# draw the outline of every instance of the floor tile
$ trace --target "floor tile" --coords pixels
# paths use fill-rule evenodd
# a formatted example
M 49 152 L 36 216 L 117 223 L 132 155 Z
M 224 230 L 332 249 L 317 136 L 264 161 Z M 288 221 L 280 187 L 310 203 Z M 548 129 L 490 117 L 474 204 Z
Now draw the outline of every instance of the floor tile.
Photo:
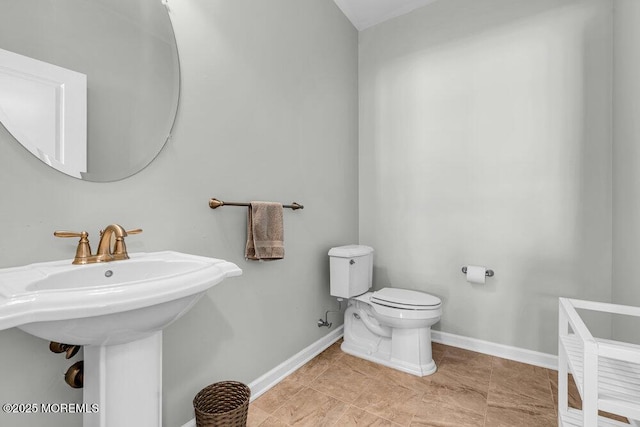
M 546 369 L 513 361 L 495 358 L 492 373 L 488 399 L 488 404 L 497 403 L 514 407 L 522 406 L 531 407 L 531 411 L 538 413 L 543 412 L 550 412 L 555 413 L 556 407 L 553 398 L 549 377 Z
M 581 401 L 578 389 L 573 379 L 572 375 L 568 375 L 568 401 L 569 407 L 579 409 L 581 408 Z M 548 370 L 548 377 L 549 377 L 552 396 L 556 410 L 558 403 L 558 375 L 557 371 Z
M 470 411 L 484 417 L 486 411 L 487 401 L 487 392 L 479 389 L 462 386 L 436 383 L 432 383 L 428 391 L 426 391 L 421 402 L 430 403 L 443 404 L 456 410 L 466 411 Z
M 340 360 L 340 364 L 348 367 L 355 371 L 372 378 L 377 377 L 381 372 L 384 368 L 384 366 L 376 363 L 353 356 L 348 354 L 344 354 L 344 356 Z
M 331 366 L 332 360 L 331 356 L 323 352 L 313 359 L 291 374 L 288 378 L 296 381 L 301 384 L 308 385 L 324 372 Z
M 462 359 L 456 358 L 452 359 L 445 355 L 438 370 L 430 377 L 430 381 L 448 388 L 464 388 L 473 389 L 486 394 L 489 388 L 491 376 L 491 366 L 490 361 L 464 363 Z
M 446 346 L 446 345 L 434 342 L 432 342 L 432 350 L 433 352 L 440 351 L 446 351 L 449 346 Z
M 485 426 L 489 427 L 508 427 L 523 426 L 523 413 L 513 408 L 496 406 L 489 404 L 487 407 L 486 413 Z
M 261 424 L 260 423 L 260 427 L 289 427 L 289 425 L 278 419 L 272 416 L 271 416 Z
M 507 387 L 493 383 L 494 379 L 492 377 L 492 383 L 488 394 L 487 401 L 487 405 L 516 411 L 525 414 L 541 416 L 555 416 L 556 412 L 556 408 L 553 402 L 550 391 L 546 396 L 537 395 L 536 397 L 532 397 L 522 392 L 527 387 L 526 383 L 519 387 L 515 387 L 513 383 L 508 383 Z
M 321 353 L 321 355 L 325 355 L 329 360 L 332 363 L 343 356 L 345 354 L 341 349 L 340 347 L 344 339 L 340 339 L 325 350 Z
M 344 414 L 348 407 L 347 404 L 310 388 L 306 388 L 284 403 L 273 415 L 275 417 L 281 421 L 290 425 L 317 427 L 334 425 L 340 417 Z
M 247 427 L 256 427 L 260 425 L 268 418 L 269 418 L 270 414 L 260 409 L 253 404 L 250 404 L 248 412 Z
M 421 405 L 422 397 L 425 393 L 420 393 L 407 388 L 378 379 L 375 379 L 370 382 L 368 387 L 365 392 L 360 395 L 353 405 L 368 412 L 401 425 L 409 425 L 413 417 Z
M 444 358 L 448 360 L 451 363 L 459 362 L 466 365 L 472 365 L 478 367 L 482 366 L 488 368 L 492 366 L 494 357 L 489 355 L 484 354 L 464 349 L 453 347 L 446 347 Z
M 399 385 L 417 392 L 423 393 L 431 391 L 433 386 L 431 380 L 431 376 L 427 376 L 421 377 L 403 372 L 398 370 L 386 367 L 382 367 L 377 378 L 378 379 L 394 384 Z
M 523 417 L 523 426 L 532 427 L 557 427 L 558 425 L 557 417 L 555 414 L 551 415 L 542 415 L 524 414 Z
M 432 357 L 437 366 L 439 364 L 444 356 L 445 356 L 445 350 L 439 350 L 433 349 L 432 352 Z
M 437 402 L 429 402 L 424 400 L 428 397 L 425 396 L 410 424 L 411 427 L 425 426 L 432 427 L 482 427 L 484 424 L 484 414 L 479 414 L 471 410 Z
M 490 427 L 512 427 L 516 426 L 529 427 L 556 427 L 558 424 L 557 419 L 554 413 L 544 414 L 530 412 L 522 406 L 518 407 L 510 406 L 505 407 L 488 404 L 485 422 L 485 426 Z
M 255 400 L 252 404 L 266 413 L 271 414 L 281 406 L 287 400 L 305 388 L 303 385 L 289 378 L 285 378 L 284 380 Z
M 370 413 L 352 406 L 351 405 L 338 421 L 336 426 L 345 427 L 394 427 L 399 425 L 387 420 L 386 420 Z
M 352 403 L 364 392 L 369 389 L 369 382 L 373 379 L 366 375 L 341 364 L 335 364 L 314 380 L 310 385 L 311 388 L 341 400 L 347 403 Z
M 337 363 L 342 357 L 346 355 L 341 349 L 340 346 L 344 340 L 340 339 L 292 374 L 289 378 L 293 379 L 303 384 L 308 385 L 316 379 L 320 375 L 326 371 L 332 364 Z

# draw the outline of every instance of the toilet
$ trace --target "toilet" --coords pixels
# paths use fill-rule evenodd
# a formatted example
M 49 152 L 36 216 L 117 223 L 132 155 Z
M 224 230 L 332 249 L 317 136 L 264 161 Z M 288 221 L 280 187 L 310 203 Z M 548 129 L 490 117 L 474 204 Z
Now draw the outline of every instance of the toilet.
M 405 372 L 419 376 L 432 375 L 437 369 L 432 357 L 431 340 L 431 326 L 440 320 L 442 312 L 440 299 L 427 293 L 396 288 L 386 288 L 373 292 L 368 291 L 372 286 L 373 260 L 373 248 L 360 245 L 349 245 L 332 248 L 329 252 L 330 262 L 330 292 L 332 296 L 348 299 L 344 322 L 344 339 L 341 349 L 346 353 Z

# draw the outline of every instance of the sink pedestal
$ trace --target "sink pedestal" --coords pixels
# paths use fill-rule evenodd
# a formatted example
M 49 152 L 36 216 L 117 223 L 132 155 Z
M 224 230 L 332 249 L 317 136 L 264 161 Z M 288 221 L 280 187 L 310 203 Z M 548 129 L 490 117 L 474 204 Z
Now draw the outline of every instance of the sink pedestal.
M 87 411 L 83 416 L 83 427 L 160 427 L 162 416 L 162 331 L 158 331 L 149 337 L 125 344 L 102 346 L 88 345 L 84 347 L 84 379 L 83 402 Z M 91 404 L 98 404 L 97 412 L 91 413 Z

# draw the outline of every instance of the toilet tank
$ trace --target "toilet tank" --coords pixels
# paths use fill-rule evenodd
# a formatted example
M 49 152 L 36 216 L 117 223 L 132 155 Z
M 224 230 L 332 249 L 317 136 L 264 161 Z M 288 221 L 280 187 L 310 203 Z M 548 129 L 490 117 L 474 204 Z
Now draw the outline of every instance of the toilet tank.
M 349 298 L 360 295 L 368 291 L 372 285 L 373 257 L 373 248 L 367 246 L 357 245 L 348 245 L 333 248 L 329 251 L 330 263 L 330 294 L 336 297 Z

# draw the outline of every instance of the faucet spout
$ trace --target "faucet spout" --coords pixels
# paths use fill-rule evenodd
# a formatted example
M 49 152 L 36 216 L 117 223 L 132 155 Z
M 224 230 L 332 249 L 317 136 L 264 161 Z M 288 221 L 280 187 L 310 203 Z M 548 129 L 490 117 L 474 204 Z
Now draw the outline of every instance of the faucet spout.
M 123 238 L 127 236 L 127 233 L 123 227 L 117 224 L 110 224 L 101 232 L 101 236 L 96 255 L 98 262 L 102 262 L 106 261 L 128 259 L 129 257 L 126 251 L 126 246 Z M 115 241 L 112 248 L 111 242 L 113 237 L 115 237 Z

